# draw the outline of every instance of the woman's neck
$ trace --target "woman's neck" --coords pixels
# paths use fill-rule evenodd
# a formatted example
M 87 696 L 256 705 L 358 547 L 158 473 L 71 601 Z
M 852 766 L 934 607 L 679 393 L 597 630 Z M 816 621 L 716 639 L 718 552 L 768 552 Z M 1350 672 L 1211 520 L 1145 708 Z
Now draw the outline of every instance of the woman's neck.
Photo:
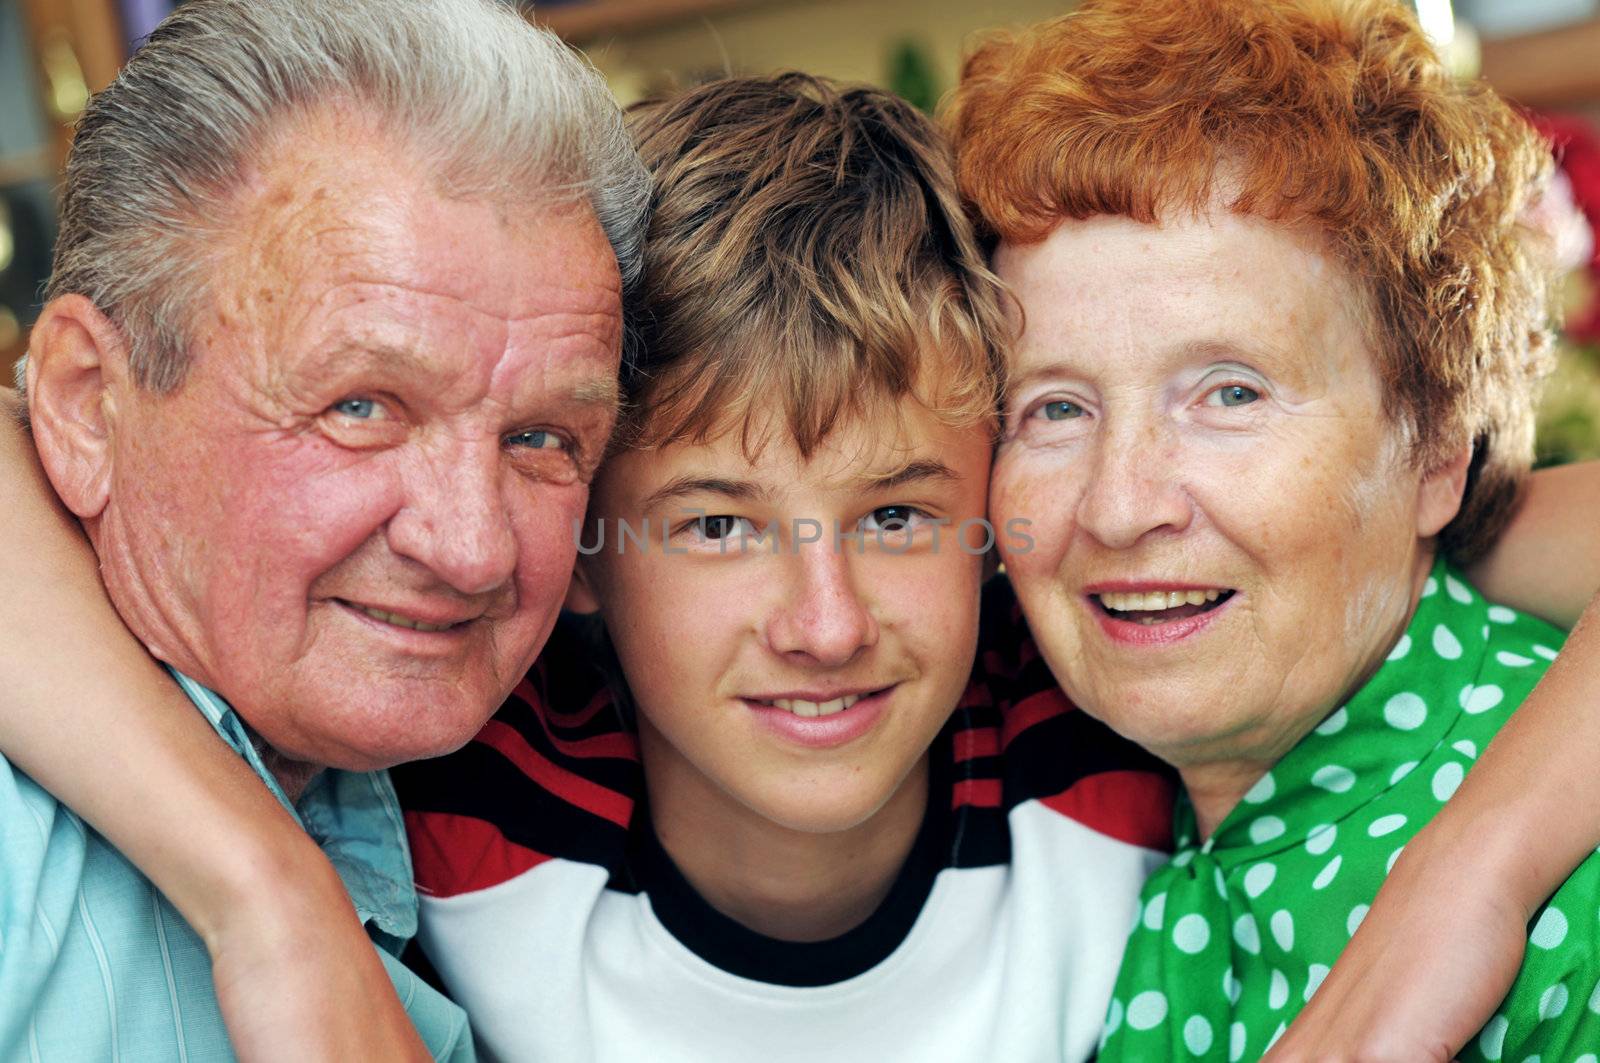
M 641 749 L 653 825 L 660 843 L 689 884 L 712 907 L 757 933 L 784 941 L 815 942 L 839 936 L 864 922 L 887 896 L 919 833 L 927 803 L 928 761 L 925 755 L 887 802 L 863 822 L 845 831 L 814 833 L 790 829 L 741 804 L 688 764 L 660 735 L 641 720 Z
M 1258 761 L 1240 760 L 1180 768 L 1180 774 L 1186 791 L 1195 813 L 1199 840 L 1208 839 L 1265 773 L 1270 764 L 1264 765 Z
M 1388 625 L 1359 669 L 1337 697 L 1307 713 L 1292 714 L 1275 733 L 1246 742 L 1235 739 L 1231 742 L 1239 754 L 1182 762 L 1177 758 L 1168 758 L 1178 770 L 1195 812 L 1199 839 L 1208 839 L 1262 777 L 1330 714 L 1361 690 L 1374 676 L 1410 624 L 1420 600 L 1425 583 L 1433 567 L 1434 551 L 1430 548 L 1419 550 L 1412 562 L 1410 596 L 1405 611 Z

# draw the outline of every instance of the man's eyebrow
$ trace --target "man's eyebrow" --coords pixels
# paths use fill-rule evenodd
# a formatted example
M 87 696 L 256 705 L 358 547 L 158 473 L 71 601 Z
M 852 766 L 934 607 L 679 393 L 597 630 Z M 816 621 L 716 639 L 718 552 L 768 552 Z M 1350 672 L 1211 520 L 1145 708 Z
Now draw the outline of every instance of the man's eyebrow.
M 936 459 L 917 459 L 886 473 L 869 473 L 859 476 L 857 480 L 860 487 L 871 492 L 879 492 L 935 480 L 949 482 L 959 481 L 960 477 L 945 463 Z
M 766 501 L 771 497 L 767 489 L 751 481 L 713 477 L 683 476 L 674 479 L 652 493 L 644 499 L 641 510 L 648 511 L 668 502 L 697 495 L 712 495 L 735 501 Z
M 369 369 L 395 370 L 409 375 L 428 376 L 436 374 L 439 367 L 429 363 L 425 357 L 412 348 L 381 342 L 347 342 L 339 345 L 326 354 L 316 367 L 319 373 L 330 375 L 352 370 Z
M 567 400 L 584 406 L 598 406 L 616 409 L 620 404 L 620 388 L 615 375 L 587 378 L 575 384 L 567 393 Z

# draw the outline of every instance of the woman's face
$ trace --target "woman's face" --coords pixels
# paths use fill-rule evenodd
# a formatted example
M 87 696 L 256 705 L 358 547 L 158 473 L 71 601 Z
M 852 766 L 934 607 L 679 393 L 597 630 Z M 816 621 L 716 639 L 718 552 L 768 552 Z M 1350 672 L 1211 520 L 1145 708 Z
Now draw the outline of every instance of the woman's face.
M 1383 393 L 1360 298 L 1342 268 L 1305 232 L 1276 223 L 1224 213 L 1151 225 L 1110 217 L 1064 222 L 1042 243 L 1000 247 L 996 265 L 1024 308 L 1025 330 L 1011 357 L 1004 437 L 995 464 L 991 503 L 995 523 L 1026 518 L 1032 548 L 1010 543 L 1003 557 L 1042 652 L 1072 699 L 1113 727 L 1181 768 L 1210 764 L 1268 767 L 1374 670 L 1404 629 L 1431 560 L 1430 538 L 1455 514 L 1460 478 L 1413 468 L 1402 435 L 1381 412 Z

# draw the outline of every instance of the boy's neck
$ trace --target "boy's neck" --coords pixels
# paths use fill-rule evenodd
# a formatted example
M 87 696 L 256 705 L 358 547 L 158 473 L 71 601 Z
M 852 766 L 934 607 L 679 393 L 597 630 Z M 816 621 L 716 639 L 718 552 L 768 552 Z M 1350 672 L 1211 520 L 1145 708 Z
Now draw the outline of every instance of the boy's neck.
M 870 917 L 891 889 L 919 834 L 928 800 L 928 758 L 924 756 L 882 808 L 856 827 L 841 832 L 813 833 L 791 830 L 758 814 L 714 786 L 678 756 L 666 741 L 641 719 L 641 750 L 653 827 L 661 845 L 686 880 L 708 904 L 754 932 L 783 941 L 820 942 L 848 932 Z

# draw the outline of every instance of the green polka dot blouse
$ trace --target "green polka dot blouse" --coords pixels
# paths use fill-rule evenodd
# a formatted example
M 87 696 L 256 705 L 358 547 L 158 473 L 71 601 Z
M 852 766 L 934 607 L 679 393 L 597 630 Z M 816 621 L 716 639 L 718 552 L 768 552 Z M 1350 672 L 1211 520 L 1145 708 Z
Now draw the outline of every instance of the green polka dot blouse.
M 1259 1059 L 1313 994 L 1359 924 L 1402 848 L 1456 790 L 1472 763 L 1553 660 L 1564 636 L 1547 624 L 1486 601 L 1458 573 L 1442 561 L 1435 566 L 1409 628 L 1369 683 L 1311 733 L 1256 784 L 1208 841 L 1199 844 L 1192 806 L 1181 799 L 1176 813 L 1174 858 L 1147 882 L 1106 1022 L 1101 1063 L 1128 1061 Z M 1532 924 L 1527 960 L 1507 999 L 1459 1059 L 1543 1063 L 1600 1062 L 1600 857 L 1590 857 L 1551 900 Z

